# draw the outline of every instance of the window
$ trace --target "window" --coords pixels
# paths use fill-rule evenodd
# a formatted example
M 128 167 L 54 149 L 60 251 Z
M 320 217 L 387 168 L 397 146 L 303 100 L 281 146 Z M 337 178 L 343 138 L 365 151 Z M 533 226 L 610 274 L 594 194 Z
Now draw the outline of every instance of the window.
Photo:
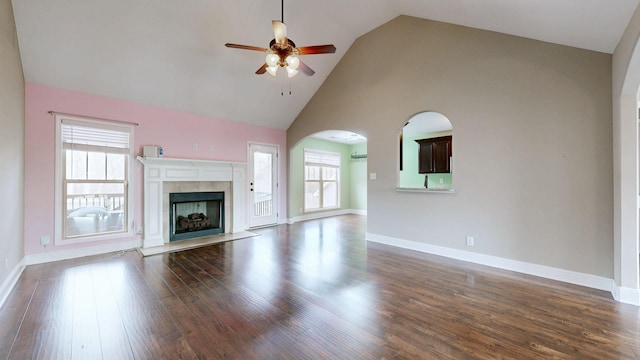
M 340 173 L 341 155 L 336 153 L 305 149 L 304 154 L 304 210 L 309 211 L 335 208 L 339 208 L 340 184 L 339 185 Z
M 67 240 L 96 240 L 117 235 L 122 236 L 128 233 L 128 221 L 131 211 L 130 200 L 130 165 L 132 154 L 133 125 L 57 116 L 57 131 L 56 196 L 57 204 L 56 239 Z

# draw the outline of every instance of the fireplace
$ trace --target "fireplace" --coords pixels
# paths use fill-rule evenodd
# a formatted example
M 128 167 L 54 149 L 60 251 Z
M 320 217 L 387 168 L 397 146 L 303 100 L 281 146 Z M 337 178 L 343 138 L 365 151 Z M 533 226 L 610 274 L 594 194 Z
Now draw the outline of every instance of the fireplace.
M 172 229 L 176 224 L 171 214 L 170 193 L 216 192 L 222 192 L 224 201 L 220 206 L 220 234 L 240 233 L 246 230 L 247 226 L 246 199 L 247 186 L 246 179 L 246 164 L 240 163 L 203 160 L 141 157 L 137 158 L 144 166 L 144 228 L 141 246 L 147 248 L 166 245 L 171 242 Z M 193 214 L 194 220 L 200 220 L 200 226 L 204 218 L 199 215 L 205 211 L 190 211 L 186 216 Z M 206 215 L 209 221 L 213 218 L 208 209 Z M 199 231 L 198 237 L 203 236 Z M 194 221 L 193 227 L 197 226 Z
M 224 218 L 224 191 L 217 191 L 215 192 L 203 192 L 169 193 L 169 201 L 170 241 L 174 241 L 225 233 Z

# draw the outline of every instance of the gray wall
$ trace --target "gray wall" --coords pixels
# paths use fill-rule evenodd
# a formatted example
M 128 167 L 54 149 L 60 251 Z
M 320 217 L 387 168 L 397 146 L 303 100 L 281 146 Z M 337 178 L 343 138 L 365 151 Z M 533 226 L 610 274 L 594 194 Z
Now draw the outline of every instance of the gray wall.
M 377 173 L 377 179 L 368 182 L 368 233 L 426 243 L 607 277 L 613 277 L 612 180 L 611 55 L 426 20 L 401 16 L 358 39 L 287 131 L 287 144 L 295 144 L 306 135 L 327 129 L 344 129 L 362 134 L 368 138 L 368 171 Z M 410 116 L 423 111 L 437 111 L 446 116 L 453 124 L 454 182 L 455 194 L 400 193 L 395 191 L 399 132 Z M 475 237 L 476 246 L 470 249 L 464 245 L 467 234 Z
M 638 176 L 639 172 L 638 163 L 638 89 L 640 85 L 640 48 L 638 44 L 640 36 L 640 8 L 637 8 L 616 48 L 612 58 L 613 87 L 612 91 L 613 107 L 613 140 L 614 190 L 613 194 L 614 204 L 614 278 L 620 294 L 613 293 L 623 301 L 640 304 L 640 280 L 638 256 L 640 249 L 638 241 L 639 228 L 638 217 Z
M 0 228 L 2 232 L 0 239 L 0 285 L 2 285 L 24 256 L 23 237 L 23 194 L 24 130 L 24 80 L 20 57 L 17 45 L 17 40 L 12 8 L 10 0 L 0 0 L 0 55 L 0 119 L 0 196 L 4 209 L 3 214 L 0 218 Z

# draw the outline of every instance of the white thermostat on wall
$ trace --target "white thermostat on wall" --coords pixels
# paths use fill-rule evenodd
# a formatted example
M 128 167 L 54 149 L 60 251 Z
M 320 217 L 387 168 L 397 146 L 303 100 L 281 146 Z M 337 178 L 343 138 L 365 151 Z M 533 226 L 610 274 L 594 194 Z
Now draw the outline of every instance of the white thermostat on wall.
M 146 157 L 159 157 L 163 156 L 163 148 L 159 146 L 143 146 L 143 156 Z

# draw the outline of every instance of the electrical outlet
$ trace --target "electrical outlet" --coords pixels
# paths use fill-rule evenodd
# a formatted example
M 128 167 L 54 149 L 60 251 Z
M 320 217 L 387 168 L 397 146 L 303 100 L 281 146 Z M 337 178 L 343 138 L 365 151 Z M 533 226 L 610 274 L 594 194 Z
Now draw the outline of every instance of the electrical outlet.
M 136 232 L 139 236 L 140 235 L 143 233 L 143 229 L 142 227 L 138 227 Z
M 210 145 L 209 147 L 209 151 L 212 151 L 213 152 L 215 148 L 214 145 Z
M 444 183 L 444 179 L 440 178 L 439 180 L 440 184 L 443 184 Z
M 198 144 L 196 143 L 195 142 L 192 146 L 193 150 L 198 150 Z
M 8 258 L 3 259 L 5 260 L 5 269 L 8 269 L 9 267 L 9 265 Z
M 41 244 L 42 246 L 46 246 L 50 244 L 50 240 L 49 236 L 41 236 L 41 240 L 40 238 Z
M 466 239 L 466 245 L 469 246 L 473 247 L 475 244 L 474 237 L 470 236 L 467 236 Z

